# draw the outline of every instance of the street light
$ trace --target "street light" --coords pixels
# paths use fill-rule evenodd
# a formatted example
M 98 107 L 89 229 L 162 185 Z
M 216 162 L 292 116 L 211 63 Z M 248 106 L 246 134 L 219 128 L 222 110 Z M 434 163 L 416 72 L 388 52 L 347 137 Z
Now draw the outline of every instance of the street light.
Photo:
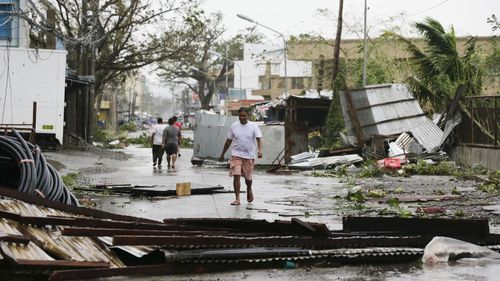
M 216 56 L 226 60 L 233 63 L 236 67 L 237 65 L 239 69 L 239 88 L 241 91 L 242 87 L 242 75 L 241 66 L 235 62 L 235 61 L 228 58 L 214 51 L 210 50 L 208 50 L 209 53 Z
M 287 44 L 286 39 L 284 35 L 278 31 L 262 24 L 246 16 L 241 14 L 237 14 L 238 17 L 242 19 L 250 22 L 263 27 L 274 32 L 278 34 L 282 37 L 284 44 L 284 64 L 285 86 L 284 84 L 285 97 L 288 96 L 288 86 L 287 67 Z

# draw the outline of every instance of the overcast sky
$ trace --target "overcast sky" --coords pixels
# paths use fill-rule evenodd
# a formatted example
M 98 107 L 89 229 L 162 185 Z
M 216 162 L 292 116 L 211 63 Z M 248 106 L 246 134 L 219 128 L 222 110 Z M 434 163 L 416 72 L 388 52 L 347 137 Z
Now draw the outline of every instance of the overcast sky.
M 303 33 L 311 33 L 323 36 L 327 38 L 334 38 L 339 1 L 335 0 L 202 0 L 202 8 L 207 12 L 221 11 L 224 16 L 224 23 L 227 29 L 225 36 L 227 38 L 234 36 L 238 31 L 253 24 L 238 18 L 236 14 L 242 14 L 279 31 L 287 36 Z M 403 28 L 403 35 L 409 36 L 410 26 L 416 21 L 420 21 L 426 17 L 432 17 L 440 21 L 447 31 L 452 24 L 458 36 L 474 35 L 483 36 L 493 36 L 491 25 L 487 23 L 487 18 L 495 13 L 500 19 L 500 0 L 368 0 L 368 12 L 367 23 L 370 37 L 378 36 L 381 30 L 386 29 L 391 26 L 398 26 Z M 362 38 L 364 0 L 344 0 L 344 25 L 343 38 Z M 273 33 L 260 27 L 259 31 L 265 34 L 271 40 L 277 39 Z M 317 9 L 329 9 L 327 13 L 319 13 Z

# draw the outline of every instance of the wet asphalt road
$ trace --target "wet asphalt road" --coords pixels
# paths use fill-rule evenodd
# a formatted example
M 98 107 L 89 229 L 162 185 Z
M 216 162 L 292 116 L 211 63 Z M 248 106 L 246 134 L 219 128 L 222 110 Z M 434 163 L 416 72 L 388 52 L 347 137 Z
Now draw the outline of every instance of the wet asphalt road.
M 96 196 L 97 208 L 115 213 L 145 217 L 158 220 L 166 218 L 191 217 L 231 217 L 276 220 L 287 220 L 291 217 L 297 217 L 306 221 L 326 223 L 332 230 L 341 228 L 340 206 L 334 196 L 347 193 L 345 185 L 336 178 L 308 177 L 298 173 L 290 175 L 280 175 L 268 174 L 262 170 L 257 170 L 254 179 L 254 189 L 255 201 L 249 205 L 245 201 L 245 194 L 242 194 L 242 205 L 233 207 L 229 204 L 235 197 L 230 193 L 222 194 L 156 198 L 151 200 L 147 198 L 133 198 L 126 196 Z M 221 185 L 231 191 L 232 180 L 226 168 L 214 166 L 193 167 L 190 162 L 192 150 L 184 148 L 175 169 L 167 169 L 165 163 L 161 170 L 152 166 L 150 149 L 129 147 L 123 151 L 133 156 L 127 160 L 118 160 L 105 157 L 98 158 L 94 154 L 82 152 L 66 153 L 50 153 L 46 156 L 65 165 L 61 173 L 82 172 L 83 184 L 119 184 L 148 185 L 156 189 L 174 189 L 177 182 L 191 182 L 193 188 Z M 500 263 L 493 261 L 472 261 L 444 264 L 432 267 L 427 267 L 418 262 L 409 264 L 339 266 L 323 268 L 305 268 L 282 270 L 247 270 L 213 274 L 134 278 L 134 280 L 331 280 L 362 281 L 389 280 L 393 281 L 426 280 L 450 281 L 455 280 L 500 280 Z M 104 280 L 131 280 L 128 278 L 112 278 Z
M 289 220 L 291 216 L 303 219 L 310 214 L 307 220 L 327 223 L 332 229 L 341 229 L 341 218 L 333 214 L 332 209 L 335 201 L 332 197 L 337 194 L 347 192 L 338 179 L 314 177 L 305 177 L 298 173 L 287 175 L 280 175 L 268 174 L 265 170 L 257 169 L 254 176 L 253 188 L 255 199 L 253 203 L 246 203 L 246 193 L 241 194 L 241 206 L 230 206 L 235 197 L 232 192 L 232 178 L 228 176 L 228 169 L 219 163 L 202 167 L 192 166 L 190 162 L 192 154 L 192 149 L 181 149 L 181 155 L 176 164 L 176 169 L 168 169 L 164 159 L 162 169 L 152 166 L 151 153 L 149 149 L 130 147 L 125 151 L 134 156 L 126 161 L 118 161 L 102 158 L 96 168 L 84 169 L 89 184 L 127 184 L 147 186 L 157 190 L 175 189 L 176 183 L 190 182 L 193 188 L 222 186 L 229 192 L 221 194 L 155 198 L 151 200 L 147 198 L 134 198 L 119 196 L 104 197 L 98 200 L 98 207 L 104 210 L 122 214 L 131 214 L 157 220 L 168 218 L 193 217 L 227 218 L 231 217 L 276 220 Z M 319 193 L 327 193 L 330 197 L 321 197 Z M 241 190 L 245 190 L 243 180 Z

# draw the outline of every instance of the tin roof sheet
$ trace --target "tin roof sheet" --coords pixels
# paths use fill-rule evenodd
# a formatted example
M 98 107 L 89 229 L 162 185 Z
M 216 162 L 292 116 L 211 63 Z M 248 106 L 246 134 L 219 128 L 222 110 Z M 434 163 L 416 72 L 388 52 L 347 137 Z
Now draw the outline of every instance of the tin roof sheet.
M 400 134 L 404 132 L 411 132 L 420 144 L 429 152 L 435 151 L 439 148 L 443 134 L 442 130 L 427 117 L 414 97 L 404 84 L 388 84 L 353 90 L 349 92 L 351 96 L 352 104 L 356 112 L 357 117 L 362 130 L 365 136 Z M 354 135 L 353 122 L 347 105 L 346 92 L 341 92 L 341 103 L 347 128 L 350 135 Z

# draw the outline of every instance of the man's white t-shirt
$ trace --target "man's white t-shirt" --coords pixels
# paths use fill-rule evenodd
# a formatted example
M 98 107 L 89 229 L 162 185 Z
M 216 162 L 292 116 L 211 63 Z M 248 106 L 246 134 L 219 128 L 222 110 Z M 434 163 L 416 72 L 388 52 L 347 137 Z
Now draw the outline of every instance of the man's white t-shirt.
M 152 129 L 152 133 L 154 134 L 153 143 L 155 145 L 160 145 L 162 144 L 163 136 L 163 131 L 166 126 L 166 124 L 156 124 L 158 125 L 154 125 Z
M 247 159 L 256 159 L 256 138 L 261 138 L 262 134 L 260 130 L 256 124 L 250 121 L 249 120 L 246 124 L 242 124 L 238 121 L 232 124 L 229 129 L 227 136 L 227 138 L 232 140 L 232 156 L 236 156 Z

